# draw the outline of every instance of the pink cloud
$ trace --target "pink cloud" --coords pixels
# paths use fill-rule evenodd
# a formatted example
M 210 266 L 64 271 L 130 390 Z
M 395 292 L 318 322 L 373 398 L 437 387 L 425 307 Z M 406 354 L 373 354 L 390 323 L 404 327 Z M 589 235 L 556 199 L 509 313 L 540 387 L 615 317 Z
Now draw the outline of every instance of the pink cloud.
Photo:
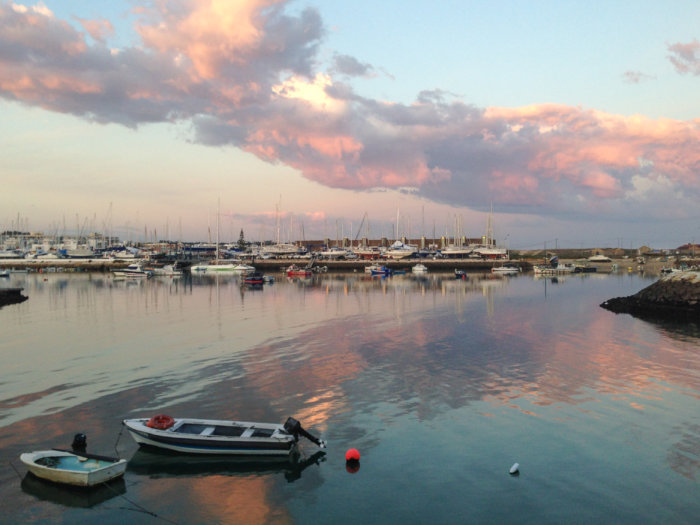
M 440 91 L 421 92 L 413 104 L 392 103 L 363 97 L 319 68 L 319 49 L 326 30 L 314 9 L 288 14 L 285 1 L 176 0 L 152 3 L 150 9 L 141 9 L 137 28 L 143 45 L 111 52 L 102 42 L 113 26 L 107 21 L 79 21 L 96 42 L 86 42 L 85 35 L 43 9 L 15 9 L 0 3 L 0 96 L 103 122 L 114 122 L 134 127 L 147 122 L 191 121 L 195 140 L 203 144 L 241 148 L 265 160 L 290 165 L 306 177 L 328 186 L 360 190 L 378 188 L 413 188 L 427 199 L 457 205 L 476 205 L 488 202 L 589 213 L 600 209 L 601 203 L 629 210 L 636 208 L 639 178 L 665 177 L 669 194 L 681 190 L 691 201 L 700 199 L 700 122 L 616 115 L 590 109 L 553 104 L 538 104 L 515 108 L 476 108 Z M 692 72 L 700 43 L 671 45 L 676 58 Z M 372 67 L 344 56 L 342 73 L 368 71 Z
M 114 34 L 114 28 L 110 21 L 105 19 L 95 20 L 91 20 L 76 18 L 88 34 L 95 40 L 104 43 L 106 39 Z
M 532 203 L 537 197 L 537 193 L 539 186 L 539 182 L 537 178 L 528 174 L 516 173 L 507 173 L 495 170 L 489 182 L 489 188 L 493 193 L 498 195 L 503 202 L 511 204 L 515 204 Z
M 242 2 L 233 2 L 229 0 L 212 0 L 207 2 L 188 2 L 154 3 L 150 15 L 157 23 L 143 23 L 137 28 L 145 44 L 150 48 L 166 54 L 180 53 L 188 57 L 197 73 L 204 78 L 212 78 L 218 75 L 222 67 L 228 63 L 243 63 L 252 50 L 260 45 L 262 33 L 258 19 L 262 10 L 280 2 L 274 1 Z

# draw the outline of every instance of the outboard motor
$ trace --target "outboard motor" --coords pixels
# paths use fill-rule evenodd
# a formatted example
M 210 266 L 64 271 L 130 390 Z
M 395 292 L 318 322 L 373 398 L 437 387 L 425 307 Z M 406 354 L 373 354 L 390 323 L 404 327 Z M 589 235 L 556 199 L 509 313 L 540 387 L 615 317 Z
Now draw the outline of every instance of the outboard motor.
M 72 444 L 72 448 L 74 451 L 85 452 L 87 445 L 87 439 L 85 433 L 79 433 L 75 435 Z
M 300 435 L 308 439 L 315 444 L 321 448 L 326 448 L 326 441 L 315 437 L 303 429 L 299 421 L 289 416 L 287 420 L 283 425 L 285 430 L 289 433 L 293 435 L 297 441 Z

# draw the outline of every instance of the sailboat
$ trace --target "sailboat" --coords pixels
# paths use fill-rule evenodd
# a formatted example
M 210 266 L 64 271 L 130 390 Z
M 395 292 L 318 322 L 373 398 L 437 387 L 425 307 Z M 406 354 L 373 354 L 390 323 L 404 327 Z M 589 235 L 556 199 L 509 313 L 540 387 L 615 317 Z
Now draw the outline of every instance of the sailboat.
M 385 256 L 392 259 L 401 259 L 414 256 L 418 250 L 417 246 L 405 243 L 401 240 L 399 240 L 399 227 L 400 215 L 398 207 L 397 209 L 396 232 L 396 240 L 384 253 Z
M 473 247 L 464 245 L 464 238 L 462 234 L 462 224 L 461 217 L 455 216 L 455 227 L 453 243 L 448 245 L 441 249 L 442 256 L 446 258 L 465 258 L 470 256 L 473 251 Z
M 279 202 L 276 206 L 276 224 L 277 234 L 276 243 L 273 245 L 265 246 L 261 246 L 260 253 L 261 256 L 287 258 L 305 254 L 307 250 L 290 242 L 286 243 L 281 242 L 280 237 L 280 226 L 279 209 L 280 205 Z M 290 218 L 290 238 L 292 229 L 291 218 Z
M 201 264 L 192 265 L 190 268 L 190 272 L 194 274 L 228 273 L 245 273 L 254 272 L 255 268 L 253 266 L 247 265 L 239 261 L 223 262 L 220 259 L 219 218 L 220 214 L 218 205 L 217 210 L 216 248 L 216 259 L 212 262 Z
M 496 259 L 500 260 L 504 259 L 508 259 L 508 253 L 506 248 L 497 247 L 494 237 L 493 218 L 493 203 L 487 221 L 486 235 L 484 236 L 482 244 L 473 247 L 473 253 L 483 259 Z

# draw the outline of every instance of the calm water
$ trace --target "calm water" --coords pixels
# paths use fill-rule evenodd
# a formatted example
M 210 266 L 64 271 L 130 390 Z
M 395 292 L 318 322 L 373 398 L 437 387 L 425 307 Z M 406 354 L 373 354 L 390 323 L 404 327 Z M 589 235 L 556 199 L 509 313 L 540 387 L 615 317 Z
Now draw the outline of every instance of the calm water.
M 358 274 L 325 275 L 293 282 L 277 274 L 277 282 L 258 290 L 246 289 L 233 277 L 178 279 L 155 278 L 145 282 L 113 281 L 107 274 L 15 274 L 0 285 L 24 286 L 28 301 L 0 308 L 0 520 L 9 523 L 484 523 L 697 523 L 700 516 L 700 332 L 697 325 L 656 324 L 609 312 L 597 306 L 604 300 L 637 292 L 654 280 L 636 275 L 594 275 L 538 280 L 529 275 L 492 279 L 485 275 L 459 282 L 449 275 L 397 276 L 382 280 Z M 121 419 L 159 414 L 282 422 L 291 414 L 330 443 L 325 456 L 310 443 L 303 443 L 301 463 L 173 458 L 138 450 L 130 436 L 122 432 Z M 22 451 L 69 446 L 76 432 L 86 432 L 89 451 L 131 459 L 124 481 L 96 491 L 75 491 L 49 485 L 28 475 L 18 458 Z M 362 452 L 359 472 L 348 473 L 343 454 L 350 447 Z M 507 472 L 514 462 L 521 464 L 519 477 Z

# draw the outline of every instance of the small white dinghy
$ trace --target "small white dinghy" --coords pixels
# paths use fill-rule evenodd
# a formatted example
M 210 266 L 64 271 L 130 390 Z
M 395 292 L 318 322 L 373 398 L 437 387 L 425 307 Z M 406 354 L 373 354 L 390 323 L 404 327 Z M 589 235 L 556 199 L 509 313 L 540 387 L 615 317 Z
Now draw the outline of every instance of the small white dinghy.
M 32 474 L 40 478 L 57 483 L 86 487 L 90 487 L 104 483 L 123 475 L 126 469 L 127 463 L 125 459 L 112 458 L 103 456 L 52 449 L 30 452 L 21 454 L 20 459 Z

